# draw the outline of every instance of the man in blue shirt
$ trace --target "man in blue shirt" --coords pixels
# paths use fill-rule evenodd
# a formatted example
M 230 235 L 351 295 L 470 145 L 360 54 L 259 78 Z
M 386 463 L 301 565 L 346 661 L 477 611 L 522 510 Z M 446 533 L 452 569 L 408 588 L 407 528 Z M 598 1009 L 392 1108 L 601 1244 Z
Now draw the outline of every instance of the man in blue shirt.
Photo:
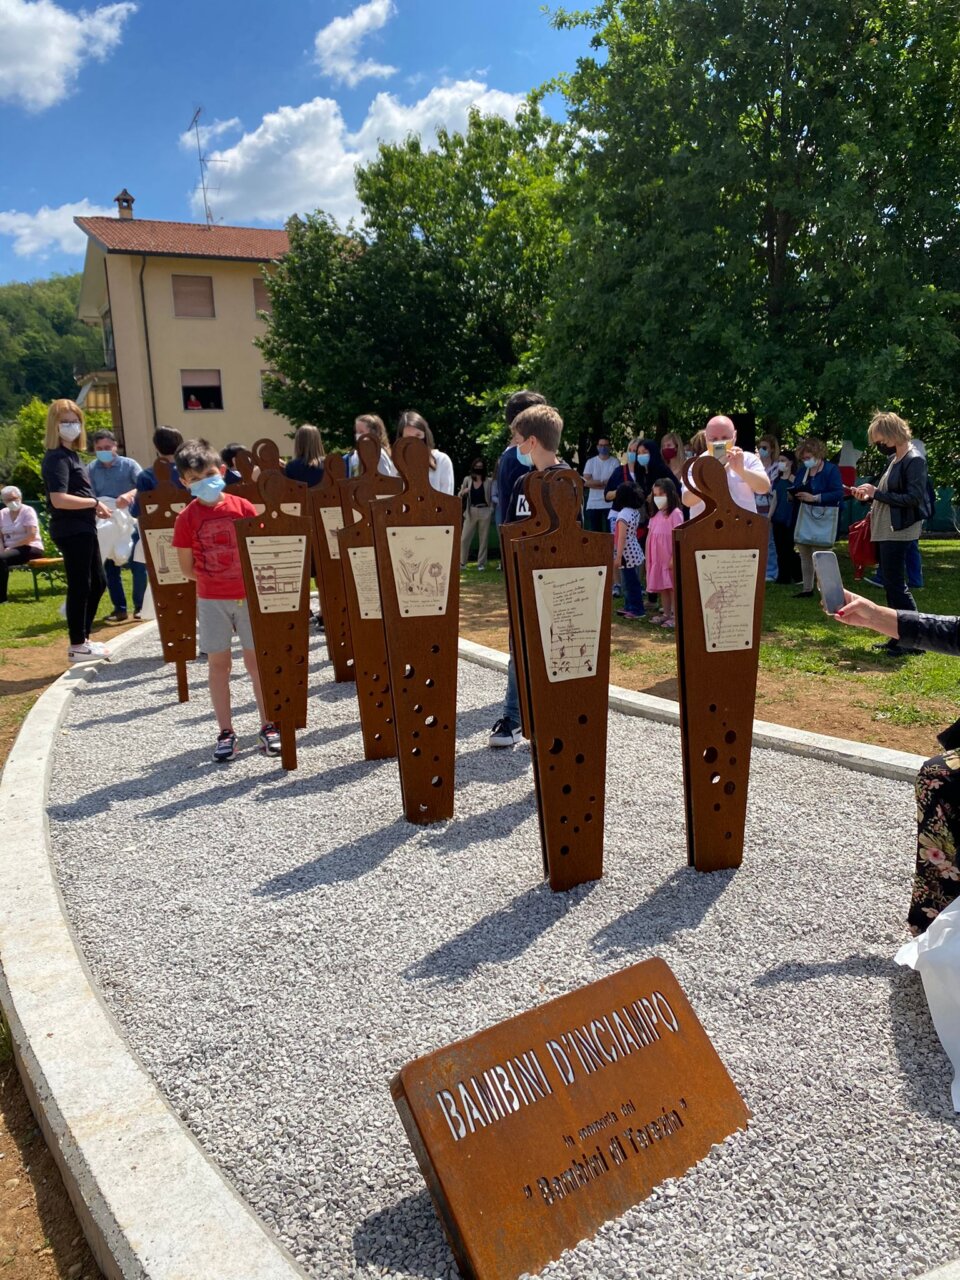
M 97 499 L 110 499 L 115 507 L 122 510 L 129 509 L 136 498 L 136 482 L 142 468 L 135 460 L 118 455 L 116 438 L 112 431 L 100 429 L 91 436 L 96 458 L 89 468 L 90 484 Z M 103 566 L 114 612 L 107 617 L 106 621 L 119 623 L 128 621 L 127 603 L 119 567 L 113 560 L 106 559 Z M 131 560 L 129 564 L 133 579 L 133 602 L 134 618 L 139 619 L 147 584 L 146 564 L 137 564 Z

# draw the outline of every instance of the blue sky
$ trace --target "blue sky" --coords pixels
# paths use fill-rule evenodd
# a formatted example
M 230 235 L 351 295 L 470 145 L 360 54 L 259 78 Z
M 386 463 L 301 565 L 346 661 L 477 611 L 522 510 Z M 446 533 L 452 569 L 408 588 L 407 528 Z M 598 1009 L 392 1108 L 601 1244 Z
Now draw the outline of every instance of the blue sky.
M 239 225 L 280 225 L 290 213 L 322 206 L 343 220 L 354 214 L 353 165 L 373 154 L 379 139 L 397 140 L 413 130 L 427 139 L 438 124 L 462 128 L 470 105 L 508 116 L 528 89 L 573 66 L 588 49 L 588 31 L 556 32 L 536 0 L 198 0 L 130 0 L 85 7 L 73 0 L 0 0 L 0 282 L 80 269 L 85 240 L 71 225 L 74 213 L 116 213 L 111 199 L 125 185 L 135 197 L 136 217 L 201 221 L 195 143 L 183 136 L 196 106 L 202 106 L 212 211 L 216 219 Z

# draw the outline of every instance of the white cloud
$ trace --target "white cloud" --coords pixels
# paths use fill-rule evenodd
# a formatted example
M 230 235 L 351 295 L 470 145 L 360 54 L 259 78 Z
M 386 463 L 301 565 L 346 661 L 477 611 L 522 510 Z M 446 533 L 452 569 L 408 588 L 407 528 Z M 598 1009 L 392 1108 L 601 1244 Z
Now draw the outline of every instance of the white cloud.
M 86 198 L 78 202 L 64 204 L 56 208 L 44 207 L 33 214 L 15 211 L 0 212 L 0 235 L 13 237 L 13 252 L 20 257 L 46 257 L 49 251 L 54 250 L 68 254 L 83 254 L 88 238 L 73 222 L 75 216 L 112 216 L 116 211 L 91 204 Z
M 242 123 L 239 117 L 233 117 L 224 121 L 216 119 L 209 125 L 200 123 L 199 128 L 200 146 L 205 149 L 210 143 L 226 134 L 242 129 Z M 193 128 L 188 128 L 179 136 L 179 144 L 183 149 L 193 151 L 196 146 L 197 135 Z
M 436 87 L 414 104 L 403 104 L 391 93 L 378 93 L 358 131 L 349 133 L 337 101 L 321 97 L 298 106 L 285 106 L 265 116 L 258 128 L 244 135 L 233 147 L 211 153 L 211 204 L 217 218 L 230 222 L 286 220 L 291 214 L 322 208 L 343 223 L 360 213 L 354 189 L 354 167 L 373 158 L 380 142 L 399 142 L 411 133 L 419 134 L 427 145 L 434 141 L 439 126 L 455 132 L 465 130 L 471 108 L 512 119 L 525 97 L 490 89 L 478 81 L 461 81 Z M 196 214 L 202 215 L 202 197 L 193 196 Z
M 82 65 L 91 59 L 104 60 L 120 42 L 125 22 L 138 9 L 135 3 L 114 3 L 89 11 L 70 12 L 49 0 L 0 0 L 0 101 L 14 102 L 36 112 L 51 107 L 69 95 L 74 88 Z
M 323 72 L 337 83 L 345 83 L 352 88 L 365 78 L 388 78 L 396 72 L 395 67 L 379 63 L 371 59 L 358 60 L 360 44 L 369 34 L 381 30 L 396 11 L 393 0 L 369 0 L 355 8 L 348 16 L 335 18 L 315 36 L 315 60 Z

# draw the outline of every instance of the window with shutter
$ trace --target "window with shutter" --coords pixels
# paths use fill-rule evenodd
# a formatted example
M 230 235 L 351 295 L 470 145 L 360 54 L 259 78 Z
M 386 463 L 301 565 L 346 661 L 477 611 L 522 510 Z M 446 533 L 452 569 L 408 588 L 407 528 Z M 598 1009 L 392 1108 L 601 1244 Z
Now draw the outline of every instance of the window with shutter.
M 258 277 L 253 280 L 254 302 L 255 312 L 265 312 L 272 315 L 272 303 L 265 282 L 262 278 Z
M 188 275 L 175 275 L 172 278 L 174 309 L 174 316 L 180 318 L 215 318 L 213 280 L 211 276 Z
M 187 410 L 223 410 L 223 403 L 220 370 L 195 370 L 188 369 L 180 371 L 183 408 Z

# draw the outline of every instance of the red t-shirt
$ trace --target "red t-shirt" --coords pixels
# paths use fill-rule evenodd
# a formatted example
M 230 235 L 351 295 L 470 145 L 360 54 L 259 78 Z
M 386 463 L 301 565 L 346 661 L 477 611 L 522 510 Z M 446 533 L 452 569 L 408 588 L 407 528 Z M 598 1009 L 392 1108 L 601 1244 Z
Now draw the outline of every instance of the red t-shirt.
M 257 512 L 253 504 L 243 498 L 223 493 L 219 502 L 213 506 L 193 500 L 177 515 L 173 536 L 173 547 L 193 550 L 198 597 L 204 599 L 244 599 L 246 595 L 234 525 L 235 521 L 255 516 Z

